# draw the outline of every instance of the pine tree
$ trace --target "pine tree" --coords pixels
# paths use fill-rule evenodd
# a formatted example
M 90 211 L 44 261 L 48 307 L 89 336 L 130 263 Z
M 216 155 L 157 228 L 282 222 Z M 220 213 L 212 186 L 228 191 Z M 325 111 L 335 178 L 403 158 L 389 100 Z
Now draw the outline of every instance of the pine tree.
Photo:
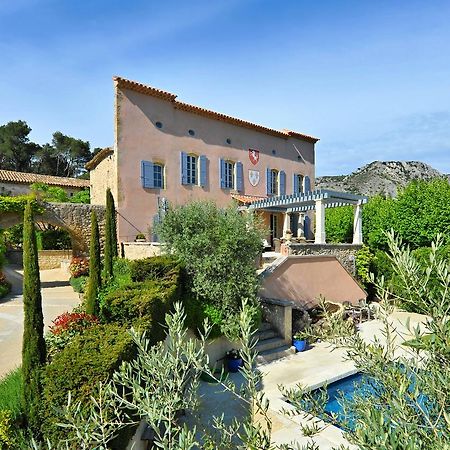
M 26 414 L 29 427 L 38 434 L 40 421 L 39 414 L 39 407 L 42 391 L 40 376 L 40 369 L 46 362 L 46 346 L 44 338 L 44 326 L 42 306 L 36 237 L 31 203 L 29 201 L 25 207 L 23 233 L 23 260 L 24 264 L 23 285 L 24 325 L 22 352 L 22 369 L 24 385 L 23 397 Z
M 113 275 L 113 260 L 117 255 L 117 248 L 116 225 L 116 214 L 115 210 L 114 199 L 110 190 L 111 189 L 107 189 L 106 200 L 105 234 L 104 266 L 105 276 L 105 280 L 109 280 Z
M 92 211 L 91 216 L 91 232 L 90 249 L 89 272 L 86 295 L 86 313 L 91 314 L 98 315 L 99 311 L 99 307 L 97 299 L 98 292 L 101 285 L 101 272 L 100 251 L 99 230 L 97 218 L 95 211 Z

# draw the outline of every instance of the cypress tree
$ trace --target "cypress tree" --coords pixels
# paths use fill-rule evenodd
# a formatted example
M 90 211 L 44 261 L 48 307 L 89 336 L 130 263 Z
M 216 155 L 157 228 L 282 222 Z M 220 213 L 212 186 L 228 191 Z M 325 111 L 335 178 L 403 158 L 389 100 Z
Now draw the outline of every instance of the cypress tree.
M 95 211 L 91 211 L 91 231 L 90 250 L 89 273 L 86 295 L 86 313 L 91 314 L 98 315 L 99 309 L 97 298 L 98 292 L 101 285 L 100 241 L 99 240 L 99 230 L 97 218 Z
M 118 255 L 117 229 L 117 214 L 116 212 L 114 198 L 109 188 L 107 191 L 107 195 L 109 199 L 110 206 L 111 212 L 111 241 L 112 255 L 115 259 Z
M 109 280 L 113 275 L 113 260 L 117 255 L 117 247 L 116 224 L 116 215 L 114 201 L 112 194 L 108 187 L 106 195 L 106 206 L 105 229 L 105 238 L 104 261 L 105 280 Z
M 24 327 L 22 350 L 22 369 L 24 386 L 23 391 L 23 397 L 28 425 L 35 433 L 39 433 L 39 408 L 42 392 L 42 387 L 40 377 L 40 370 L 46 360 L 46 346 L 44 338 L 44 327 L 38 258 L 36 236 L 31 201 L 25 206 L 23 233 L 23 260 L 24 264 L 23 285 Z

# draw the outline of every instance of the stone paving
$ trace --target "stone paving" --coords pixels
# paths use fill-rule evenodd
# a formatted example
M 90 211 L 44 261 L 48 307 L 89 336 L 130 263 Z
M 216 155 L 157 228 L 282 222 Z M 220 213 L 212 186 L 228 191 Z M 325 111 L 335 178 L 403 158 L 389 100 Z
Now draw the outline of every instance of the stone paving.
M 22 270 L 17 267 L 11 266 L 7 266 L 3 270 L 7 278 L 12 284 L 12 291 L 8 296 L 0 300 L 0 378 L 16 367 L 21 364 L 21 354 L 23 327 Z M 42 297 L 45 331 L 48 327 L 57 316 L 66 311 L 69 311 L 80 302 L 78 296 L 73 290 L 68 281 L 69 276 L 67 272 L 60 269 L 53 269 L 51 270 L 44 270 L 40 272 L 41 279 Z
M 357 371 L 352 361 L 345 358 L 345 349 L 335 349 L 325 342 L 319 342 L 306 351 L 259 367 L 263 375 L 263 381 L 262 388 L 270 402 L 269 413 L 272 423 L 272 441 L 277 444 L 291 444 L 303 446 L 312 440 L 317 444 L 320 450 L 328 450 L 344 445 L 351 449 L 358 448 L 349 444 L 341 430 L 307 414 L 301 414 L 287 417 L 280 410 L 294 409 L 284 399 L 279 389 L 280 384 L 287 388 L 294 387 L 299 383 L 312 389 L 321 386 L 326 382 L 330 383 L 353 374 Z M 226 419 L 242 417 L 244 413 L 243 404 L 235 399 L 232 394 L 223 391 L 218 385 L 203 383 L 200 389 L 201 399 L 201 406 L 198 419 L 205 426 L 211 425 L 212 416 L 224 413 Z M 398 311 L 389 316 L 389 321 L 397 336 L 396 341 L 400 344 L 411 337 L 407 324 L 408 319 L 412 327 L 420 326 L 423 330 L 426 316 Z M 360 334 L 368 343 L 376 338 L 383 342 L 382 322 L 378 320 L 371 320 L 360 325 Z M 302 435 L 301 425 L 317 423 L 322 430 L 312 438 Z M 233 381 L 238 384 L 242 381 L 242 376 L 238 374 L 230 374 Z M 399 348 L 397 354 L 403 356 L 407 355 L 407 349 Z

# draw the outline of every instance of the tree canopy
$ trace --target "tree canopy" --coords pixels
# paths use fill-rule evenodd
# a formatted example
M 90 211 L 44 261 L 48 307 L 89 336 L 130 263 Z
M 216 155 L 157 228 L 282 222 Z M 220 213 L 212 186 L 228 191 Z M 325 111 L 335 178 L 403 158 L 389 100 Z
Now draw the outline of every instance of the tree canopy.
M 438 234 L 442 235 L 446 243 L 450 243 L 450 185 L 447 180 L 438 178 L 430 181 L 413 181 L 400 191 L 396 199 L 379 196 L 371 197 L 363 209 L 363 234 L 365 243 L 373 250 L 380 249 L 385 250 L 387 246 L 386 232 L 392 228 L 402 240 L 413 248 L 430 246 Z M 352 235 L 353 217 L 352 207 L 327 209 L 326 222 L 327 239 L 332 242 L 351 242 Z
M 91 150 L 89 142 L 66 135 L 59 131 L 54 132 L 51 143 L 40 145 L 31 141 L 29 137 L 31 130 L 30 126 L 22 120 L 8 122 L 0 127 L 0 165 L 2 169 L 66 177 L 77 177 L 86 173 L 84 166 L 93 156 L 98 149 Z

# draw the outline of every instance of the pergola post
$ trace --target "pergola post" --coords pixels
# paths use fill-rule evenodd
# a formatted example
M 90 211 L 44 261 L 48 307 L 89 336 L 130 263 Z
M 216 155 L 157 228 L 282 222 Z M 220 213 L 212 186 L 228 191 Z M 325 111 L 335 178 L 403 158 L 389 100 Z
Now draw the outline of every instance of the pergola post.
M 286 212 L 287 213 L 284 213 L 283 233 L 283 237 L 286 238 L 287 230 L 290 230 L 290 217 L 291 217 L 290 213 Z
M 363 203 L 359 202 L 358 203 L 354 208 L 354 213 L 353 234 L 353 244 L 357 244 L 359 245 L 363 244 L 362 227 L 362 204 Z
M 315 244 L 326 244 L 325 219 L 325 204 L 322 198 L 315 201 Z
M 298 214 L 298 218 L 297 237 L 300 239 L 305 239 L 304 220 L 305 222 L 305 213 L 301 212 L 299 213 Z

